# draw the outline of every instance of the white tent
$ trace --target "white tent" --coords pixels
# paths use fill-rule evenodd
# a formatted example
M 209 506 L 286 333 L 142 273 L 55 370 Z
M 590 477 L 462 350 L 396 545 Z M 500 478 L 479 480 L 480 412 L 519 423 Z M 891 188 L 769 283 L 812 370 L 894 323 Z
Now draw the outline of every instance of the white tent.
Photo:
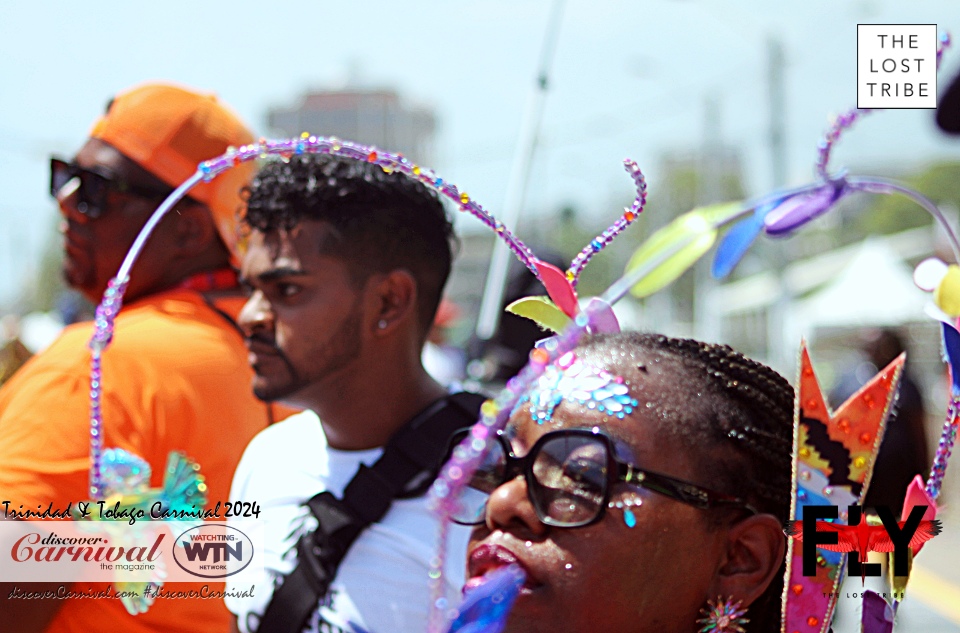
M 931 300 L 930 295 L 916 287 L 912 278 L 912 271 L 884 241 L 868 239 L 843 268 L 839 270 L 835 278 L 807 298 L 797 303 L 793 321 L 807 332 L 819 327 L 895 326 L 910 322 L 926 320 L 923 310 L 925 304 Z

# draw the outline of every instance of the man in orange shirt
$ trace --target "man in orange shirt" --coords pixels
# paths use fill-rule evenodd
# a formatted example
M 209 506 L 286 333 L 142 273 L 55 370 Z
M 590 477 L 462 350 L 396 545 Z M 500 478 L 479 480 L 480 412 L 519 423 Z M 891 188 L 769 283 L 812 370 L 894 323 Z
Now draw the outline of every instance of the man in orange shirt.
M 247 442 L 272 420 L 272 410 L 253 396 L 246 350 L 234 320 L 243 302 L 233 267 L 241 189 L 248 182 L 254 165 L 250 162 L 198 187 L 158 224 L 132 272 L 123 310 L 116 319 L 114 342 L 103 355 L 103 446 L 126 450 L 145 459 L 152 467 L 151 487 L 161 486 L 168 453 L 179 450 L 198 463 L 208 486 L 208 505 L 227 500 L 232 474 Z M 59 203 L 65 240 L 64 274 L 68 283 L 96 303 L 142 227 L 163 198 L 196 170 L 198 163 L 253 140 L 243 123 L 214 97 L 168 85 L 149 84 L 116 96 L 73 161 L 51 160 L 51 192 Z M 89 498 L 88 475 L 90 467 L 89 380 L 91 322 L 71 326 L 45 351 L 28 362 L 0 390 L 0 498 L 14 508 L 61 507 Z M 229 616 L 221 600 L 158 599 L 146 613 L 133 617 L 118 599 L 10 600 L 12 583 L 0 588 L 0 620 L 5 628 L 19 633 L 117 630 L 198 632 L 226 631 Z M 210 590 L 222 590 L 222 583 L 210 583 Z

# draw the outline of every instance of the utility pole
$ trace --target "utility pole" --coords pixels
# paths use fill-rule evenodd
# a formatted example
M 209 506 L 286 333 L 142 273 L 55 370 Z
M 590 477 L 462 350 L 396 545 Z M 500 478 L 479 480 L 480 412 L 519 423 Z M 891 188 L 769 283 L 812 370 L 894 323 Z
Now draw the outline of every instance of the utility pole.
M 549 72 L 555 52 L 563 10 L 564 0 L 554 0 L 539 63 L 535 86 L 531 94 L 521 129 L 513 166 L 507 188 L 505 204 L 500 219 L 505 227 L 516 232 L 520 213 L 525 202 L 527 187 L 539 137 L 539 133 L 549 82 Z M 476 329 L 477 338 L 488 341 L 495 333 L 499 324 L 501 308 L 505 287 L 510 253 L 506 245 L 500 240 L 495 240 L 490 267 L 485 284 Z
M 720 101 L 716 95 L 709 95 L 704 100 L 703 137 L 698 168 L 700 183 L 695 200 L 697 207 L 720 202 L 724 194 L 721 180 L 723 172 L 723 146 L 721 133 L 722 123 Z M 694 268 L 694 285 L 693 308 L 694 334 L 696 338 L 710 342 L 718 342 L 722 335 L 721 323 L 715 309 L 715 283 L 711 276 L 709 258 L 700 258 Z
M 784 76 L 785 63 L 782 44 L 779 39 L 771 38 L 767 41 L 768 55 L 768 84 L 770 117 L 769 140 L 771 155 L 772 177 L 772 185 L 774 189 L 784 187 L 787 177 L 785 143 L 785 99 Z
M 777 189 L 785 186 L 787 178 L 785 124 L 785 61 L 782 43 L 777 37 L 770 37 L 767 42 L 767 55 L 768 69 L 767 78 L 770 122 L 769 133 L 769 141 L 772 176 L 772 188 Z M 787 260 L 781 248 L 768 248 L 769 268 L 776 277 L 777 293 L 767 308 L 767 361 L 776 368 L 789 368 L 794 361 L 793 354 L 789 351 L 795 342 L 785 340 L 785 329 L 787 313 L 791 299 L 791 294 L 783 274 L 783 270 Z

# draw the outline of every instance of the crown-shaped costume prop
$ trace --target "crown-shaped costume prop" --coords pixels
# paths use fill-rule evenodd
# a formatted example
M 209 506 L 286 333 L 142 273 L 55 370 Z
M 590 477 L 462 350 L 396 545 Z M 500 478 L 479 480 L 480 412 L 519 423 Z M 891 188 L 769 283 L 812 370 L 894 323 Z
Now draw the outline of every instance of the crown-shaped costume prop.
M 885 427 L 897 389 L 905 357 L 901 355 L 833 412 L 823 395 L 805 344 L 801 348 L 795 413 L 792 518 L 802 522 L 804 507 L 811 505 L 834 505 L 840 508 L 840 523 L 846 523 L 846 507 L 860 504 L 865 496 Z M 802 631 L 808 633 L 826 633 L 829 628 L 843 576 L 846 554 L 818 549 L 815 577 L 804 575 L 803 546 L 792 538 L 788 543 L 784 596 L 783 631 Z

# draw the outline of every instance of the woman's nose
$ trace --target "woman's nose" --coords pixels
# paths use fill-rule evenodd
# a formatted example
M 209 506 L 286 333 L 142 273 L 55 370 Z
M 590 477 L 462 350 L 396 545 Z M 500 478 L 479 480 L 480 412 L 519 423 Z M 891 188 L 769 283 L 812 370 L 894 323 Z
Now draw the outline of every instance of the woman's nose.
M 500 529 L 505 531 L 516 530 L 526 531 L 535 536 L 541 536 L 547 532 L 548 527 L 540 521 L 529 495 L 526 480 L 521 474 L 513 479 L 503 483 L 493 491 L 487 502 L 485 522 L 489 530 Z

